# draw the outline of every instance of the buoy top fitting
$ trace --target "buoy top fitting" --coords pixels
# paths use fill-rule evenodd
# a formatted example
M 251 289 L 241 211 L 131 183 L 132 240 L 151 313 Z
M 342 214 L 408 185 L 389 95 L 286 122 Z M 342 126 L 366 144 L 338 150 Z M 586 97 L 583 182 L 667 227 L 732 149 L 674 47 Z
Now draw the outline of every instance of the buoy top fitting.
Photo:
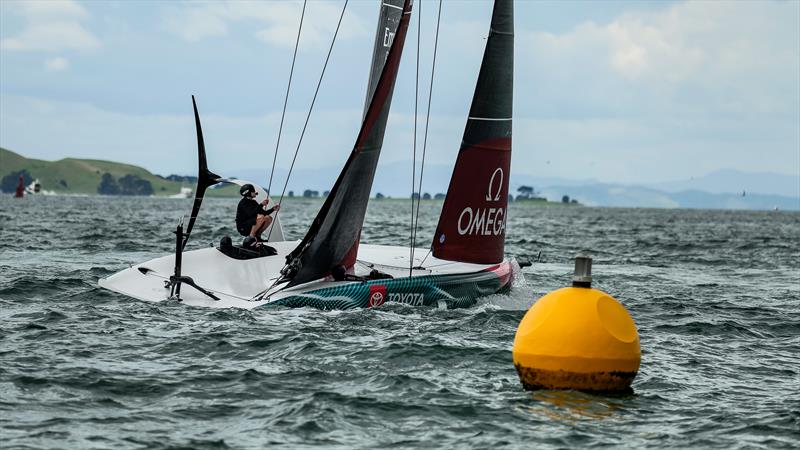
M 581 253 L 575 257 L 575 267 L 572 279 L 573 281 L 572 286 L 575 287 L 590 288 L 592 280 L 591 274 L 592 258 L 590 255 Z

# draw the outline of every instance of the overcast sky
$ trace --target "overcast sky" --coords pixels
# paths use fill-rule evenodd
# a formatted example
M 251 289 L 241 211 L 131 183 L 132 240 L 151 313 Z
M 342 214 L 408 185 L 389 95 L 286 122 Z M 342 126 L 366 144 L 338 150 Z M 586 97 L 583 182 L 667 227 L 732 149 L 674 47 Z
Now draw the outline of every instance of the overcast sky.
M 515 86 L 512 172 L 535 175 L 629 183 L 687 179 L 719 169 L 800 174 L 800 1 L 516 1 L 515 6 Z M 247 167 L 270 169 L 302 2 L 265 2 L 29 1 L 1 0 L 0 5 L 0 145 L 29 157 L 52 160 L 68 157 L 107 159 L 140 165 L 159 174 L 194 172 L 196 148 L 190 94 L 197 95 L 212 170 L 223 173 Z M 353 145 L 360 123 L 379 2 L 351 0 L 297 161 L 300 168 L 341 167 Z M 489 26 L 490 1 L 444 1 L 428 143 L 428 162 L 451 165 L 458 149 Z M 411 160 L 417 21 L 422 8 L 420 112 L 424 111 L 432 56 L 437 1 L 417 0 L 402 62 L 382 157 L 384 163 Z M 279 157 L 279 166 L 288 167 L 343 1 L 309 1 Z

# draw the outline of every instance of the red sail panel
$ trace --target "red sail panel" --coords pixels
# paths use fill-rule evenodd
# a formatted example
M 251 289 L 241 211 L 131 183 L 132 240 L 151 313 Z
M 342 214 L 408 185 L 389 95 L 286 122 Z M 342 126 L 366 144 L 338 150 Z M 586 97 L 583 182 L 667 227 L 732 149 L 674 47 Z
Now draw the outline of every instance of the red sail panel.
M 287 266 L 282 270 L 283 280 L 289 280 L 288 287 L 322 278 L 329 274 L 334 266 L 342 265 L 349 269 L 355 262 L 361 230 L 382 145 L 394 87 L 407 31 L 411 9 L 411 0 L 406 0 L 403 7 L 403 13 L 366 113 L 355 145 L 343 169 L 306 235 L 296 249 L 287 256 Z
M 15 198 L 19 198 L 23 197 L 24 193 L 24 187 L 25 189 L 24 183 L 24 179 L 23 175 L 20 175 L 19 178 L 18 184 L 15 191 Z
M 511 137 L 491 139 L 462 149 L 457 160 L 457 168 L 452 177 L 433 243 L 433 255 L 437 258 L 456 261 L 487 264 L 502 262 L 504 253 L 504 244 L 507 214 L 508 176 L 510 169 Z
M 432 246 L 433 255 L 438 258 L 455 261 L 486 264 L 503 261 L 507 211 L 508 186 L 510 170 L 512 131 L 513 75 L 513 5 L 511 0 L 495 0 L 490 30 L 468 120 Z

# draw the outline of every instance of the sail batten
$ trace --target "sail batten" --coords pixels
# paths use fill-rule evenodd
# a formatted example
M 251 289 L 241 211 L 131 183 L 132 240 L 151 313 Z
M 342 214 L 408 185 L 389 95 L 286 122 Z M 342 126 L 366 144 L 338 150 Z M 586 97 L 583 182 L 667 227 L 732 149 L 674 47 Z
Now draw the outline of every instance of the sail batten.
M 308 231 L 298 247 L 287 256 L 287 264 L 282 271 L 282 281 L 288 281 L 286 288 L 327 276 L 333 267 L 340 265 L 350 269 L 355 263 L 361 230 L 384 136 L 392 95 L 401 57 L 411 10 L 411 0 L 405 0 L 386 57 L 380 56 L 383 50 L 376 44 L 371 71 L 368 106 L 365 111 L 362 125 L 354 146 L 343 169 Z M 377 63 L 380 67 L 379 77 L 373 77 Z M 370 87 L 374 78 L 374 88 Z
M 500 263 L 504 257 L 504 244 L 512 136 L 513 70 L 513 0 L 495 0 L 490 30 L 470 110 L 445 201 L 432 245 L 432 253 L 436 258 L 454 261 L 487 264 Z

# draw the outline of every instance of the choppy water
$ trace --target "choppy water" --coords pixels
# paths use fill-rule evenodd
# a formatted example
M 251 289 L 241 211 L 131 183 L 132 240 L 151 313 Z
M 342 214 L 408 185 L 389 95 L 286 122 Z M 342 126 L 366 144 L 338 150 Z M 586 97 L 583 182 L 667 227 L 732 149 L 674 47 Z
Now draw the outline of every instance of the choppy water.
M 96 281 L 134 263 L 170 252 L 173 242 L 171 229 L 190 202 L 162 199 L 40 197 L 15 200 L 3 195 L 0 204 L 0 447 L 260 448 L 273 443 L 292 447 L 432 447 L 447 448 L 636 446 L 659 447 L 797 447 L 800 440 L 800 213 L 570 208 L 512 205 L 506 246 L 509 254 L 542 260 L 525 270 L 527 282 L 509 295 L 486 298 L 474 308 L 448 311 L 392 305 L 376 310 L 328 312 L 307 309 L 233 310 L 194 309 L 177 304 L 150 305 L 99 289 Z M 573 254 L 588 249 L 595 257 L 595 286 L 614 295 L 629 309 L 639 328 L 644 360 L 630 397 L 595 396 L 576 392 L 523 392 L 510 359 L 515 327 L 536 297 L 568 284 Z M 408 202 L 372 202 L 363 238 L 364 242 L 406 244 Z M 192 245 L 206 245 L 231 229 L 236 200 L 209 200 Z M 297 201 L 287 202 L 282 213 L 290 236 L 299 237 L 320 203 Z M 430 241 L 440 203 L 423 204 L 420 241 Z

